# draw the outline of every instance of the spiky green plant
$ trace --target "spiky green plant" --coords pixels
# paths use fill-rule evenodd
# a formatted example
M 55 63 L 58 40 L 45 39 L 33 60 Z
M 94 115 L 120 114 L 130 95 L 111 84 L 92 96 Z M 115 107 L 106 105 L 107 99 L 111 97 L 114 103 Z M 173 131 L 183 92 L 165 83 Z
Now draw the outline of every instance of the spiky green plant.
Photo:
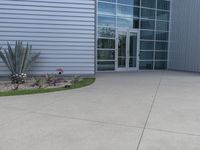
M 16 41 L 15 47 L 13 49 L 8 41 L 7 45 L 7 49 L 0 50 L 0 56 L 8 68 L 11 72 L 11 79 L 13 83 L 15 83 L 20 84 L 25 82 L 26 74 L 28 70 L 29 70 L 31 66 L 39 56 L 40 54 L 40 52 L 36 53 L 33 53 L 32 50 L 32 46 L 27 43 L 26 46 L 24 46 L 22 41 Z

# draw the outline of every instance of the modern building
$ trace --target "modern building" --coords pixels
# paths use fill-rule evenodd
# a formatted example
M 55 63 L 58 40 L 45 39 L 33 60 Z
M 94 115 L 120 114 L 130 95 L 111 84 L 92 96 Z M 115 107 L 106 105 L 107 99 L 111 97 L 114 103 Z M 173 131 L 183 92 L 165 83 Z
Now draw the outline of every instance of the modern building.
M 0 44 L 6 46 L 7 40 L 13 44 L 15 40 L 22 40 L 33 45 L 34 51 L 41 51 L 40 57 L 31 70 L 33 74 L 41 74 L 55 72 L 56 68 L 63 67 L 66 74 L 79 74 L 92 75 L 99 71 L 125 71 L 152 70 L 169 69 L 191 71 L 200 71 L 200 48 L 200 35 L 198 34 L 200 30 L 200 20 L 199 16 L 200 4 L 200 0 L 97 0 L 10 0 L 0 0 Z M 5 75 L 10 73 L 0 59 L 0 75 Z

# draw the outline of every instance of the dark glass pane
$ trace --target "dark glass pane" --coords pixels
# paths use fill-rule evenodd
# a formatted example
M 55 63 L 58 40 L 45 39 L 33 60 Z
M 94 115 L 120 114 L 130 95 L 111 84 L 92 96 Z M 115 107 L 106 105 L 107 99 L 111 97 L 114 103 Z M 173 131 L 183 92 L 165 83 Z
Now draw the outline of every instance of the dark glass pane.
M 115 49 L 115 40 L 113 39 L 98 39 L 98 48 L 111 49 Z
M 119 36 L 118 41 L 119 39 L 118 44 L 118 57 L 126 57 L 126 33 L 124 32 L 121 33 L 117 36 Z
M 168 32 L 161 32 L 157 31 L 156 34 L 156 40 L 166 40 L 167 42 L 168 38 Z
M 111 28 L 103 27 L 99 27 L 98 30 L 98 37 L 102 37 L 115 38 L 115 29 Z
M 98 1 L 109 2 L 116 3 L 116 0 L 100 0 Z
M 102 16 L 98 16 L 98 25 L 101 26 L 106 26 L 115 27 L 116 25 L 116 19 L 114 17 Z
M 167 60 L 168 56 L 168 53 L 166 52 L 156 52 L 155 55 L 155 59 L 158 60 Z
M 162 20 L 169 21 L 169 12 L 165 11 L 157 11 L 157 18 L 158 20 Z
M 140 60 L 153 60 L 154 54 L 154 52 L 152 51 L 141 51 L 140 54 Z
M 126 67 L 126 43 L 127 37 L 126 36 L 126 32 L 120 32 L 118 36 L 119 36 L 118 41 L 118 67 L 122 67 L 120 68 L 125 67 Z
M 140 44 L 140 49 L 143 50 L 154 50 L 154 42 L 152 41 L 141 41 Z
M 114 4 L 107 3 L 103 3 L 99 2 L 98 5 L 98 14 L 109 15 L 116 15 L 116 5 Z
M 137 63 L 137 59 L 135 58 L 130 58 L 129 61 L 129 67 L 136 67 Z
M 126 27 L 133 28 L 133 19 L 131 18 L 119 18 L 118 16 L 117 21 L 117 26 L 120 27 Z
M 163 69 L 167 69 L 167 61 L 155 61 L 155 65 L 154 69 L 158 69 L 156 70 Z
M 123 68 L 126 67 L 126 58 L 120 57 L 118 59 L 118 66 L 119 68 Z
M 98 71 L 110 71 L 115 70 L 115 62 L 113 61 L 100 61 L 96 64 L 98 64 L 97 67 Z
M 153 68 L 153 61 L 140 61 L 140 69 L 143 70 L 152 70 Z
M 168 50 L 168 42 L 156 42 L 156 50 Z
M 170 10 L 170 4 L 169 0 L 158 0 L 157 2 L 158 4 L 157 5 L 158 9 L 169 10 Z
M 141 31 L 140 33 L 140 37 L 141 39 L 154 40 L 154 31 Z
M 133 4 L 134 0 L 117 0 L 117 2 L 121 4 L 132 5 L 133 7 L 134 2 Z
M 140 1 L 142 0 L 134 0 L 134 5 L 136 6 L 140 6 Z
M 141 29 L 149 29 L 154 30 L 155 28 L 155 21 L 151 20 L 141 20 Z
M 155 8 L 156 6 L 156 0 L 142 0 L 142 6 L 144 7 Z
M 132 33 L 131 31 L 130 35 L 130 39 L 129 52 L 130 57 L 136 57 L 137 51 L 137 34 L 136 33 Z
M 118 5 L 117 8 L 117 16 L 128 17 L 132 18 L 133 16 L 133 7 L 128 6 Z
M 104 50 L 98 50 L 98 60 L 115 60 L 115 51 L 107 50 L 108 51 Z
M 156 30 L 168 31 L 169 29 L 169 23 L 168 22 L 158 21 L 157 20 L 156 26 Z
M 134 7 L 134 17 L 140 17 L 140 8 L 136 7 Z
M 155 10 L 147 9 L 141 9 L 141 17 L 147 19 L 155 19 Z
M 133 26 L 133 28 L 139 28 L 139 19 L 134 19 Z

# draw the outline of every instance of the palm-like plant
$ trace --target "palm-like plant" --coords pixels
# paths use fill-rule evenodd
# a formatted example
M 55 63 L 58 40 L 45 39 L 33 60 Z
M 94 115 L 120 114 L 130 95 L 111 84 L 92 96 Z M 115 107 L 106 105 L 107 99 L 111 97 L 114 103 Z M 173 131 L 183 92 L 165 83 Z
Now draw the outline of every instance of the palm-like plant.
M 16 41 L 15 47 L 13 49 L 9 43 L 7 43 L 7 48 L 8 49 L 0 50 L 0 56 L 8 68 L 11 72 L 11 77 L 12 83 L 15 83 L 20 84 L 25 82 L 26 74 L 28 70 L 38 57 L 39 57 L 40 53 L 33 53 L 32 50 L 32 46 L 27 43 L 26 46 L 24 46 L 22 41 Z

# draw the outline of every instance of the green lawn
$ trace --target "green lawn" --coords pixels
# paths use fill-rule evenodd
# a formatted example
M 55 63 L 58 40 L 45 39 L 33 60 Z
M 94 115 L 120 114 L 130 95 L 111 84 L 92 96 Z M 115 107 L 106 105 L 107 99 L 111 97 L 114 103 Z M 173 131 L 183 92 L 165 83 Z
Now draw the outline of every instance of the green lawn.
M 29 90 L 18 90 L 14 91 L 0 92 L 0 97 L 3 96 L 9 96 L 24 95 L 32 94 L 45 93 L 60 91 L 74 89 L 84 87 L 90 85 L 95 82 L 95 78 L 85 78 L 79 82 L 76 83 L 69 88 L 57 88 L 45 89 L 41 88 Z

